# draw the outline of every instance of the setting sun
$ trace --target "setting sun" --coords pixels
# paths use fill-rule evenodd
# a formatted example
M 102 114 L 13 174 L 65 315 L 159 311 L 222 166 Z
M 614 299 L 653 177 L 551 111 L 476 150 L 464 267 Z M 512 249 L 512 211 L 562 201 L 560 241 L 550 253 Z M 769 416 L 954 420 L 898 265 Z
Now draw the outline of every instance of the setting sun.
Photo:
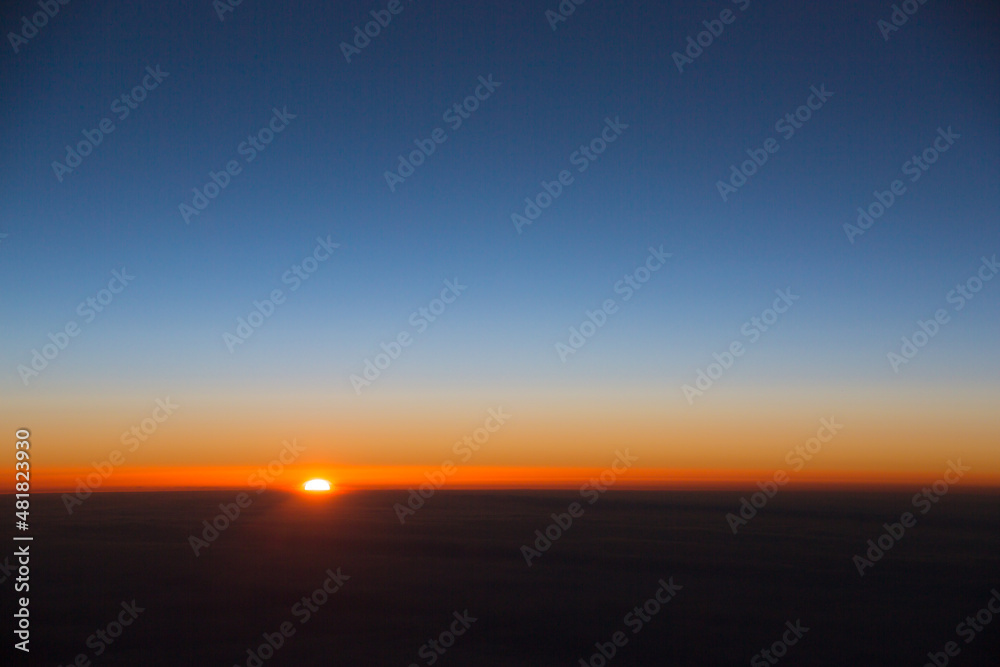
M 331 484 L 327 480 L 319 479 L 313 479 L 306 482 L 304 486 L 304 490 L 309 491 L 331 491 Z

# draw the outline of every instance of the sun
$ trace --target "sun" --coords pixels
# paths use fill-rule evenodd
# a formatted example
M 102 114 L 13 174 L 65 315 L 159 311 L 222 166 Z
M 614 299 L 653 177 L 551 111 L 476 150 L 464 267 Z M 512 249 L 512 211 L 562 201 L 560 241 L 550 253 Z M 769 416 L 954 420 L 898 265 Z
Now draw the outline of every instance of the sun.
M 322 479 L 313 479 L 306 482 L 303 488 L 307 491 L 320 492 L 331 491 L 331 485 L 329 481 Z

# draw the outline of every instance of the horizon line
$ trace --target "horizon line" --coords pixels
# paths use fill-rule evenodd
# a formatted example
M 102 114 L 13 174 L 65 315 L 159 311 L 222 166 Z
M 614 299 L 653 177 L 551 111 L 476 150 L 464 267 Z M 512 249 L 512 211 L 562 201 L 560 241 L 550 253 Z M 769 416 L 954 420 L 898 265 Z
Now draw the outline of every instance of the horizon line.
M 31 485 L 31 493 L 143 492 L 147 491 L 252 490 L 261 493 L 266 489 L 298 491 L 307 480 L 317 478 L 329 480 L 337 491 L 404 490 L 428 485 L 435 490 L 518 490 L 555 491 L 581 488 L 588 485 L 627 490 L 761 490 L 760 485 L 775 484 L 778 489 L 891 489 L 910 486 L 918 489 L 941 479 L 946 468 L 944 464 L 935 471 L 803 470 L 796 472 L 785 469 L 714 469 L 640 468 L 507 466 L 455 466 L 448 472 L 439 467 L 413 465 L 355 466 L 312 464 L 293 464 L 277 467 L 230 466 L 110 468 L 99 471 L 92 466 L 42 469 Z M 1000 489 L 1000 473 L 979 473 L 964 470 L 957 480 L 948 484 L 949 488 Z M 0 485 L 0 494 L 15 494 L 13 482 Z

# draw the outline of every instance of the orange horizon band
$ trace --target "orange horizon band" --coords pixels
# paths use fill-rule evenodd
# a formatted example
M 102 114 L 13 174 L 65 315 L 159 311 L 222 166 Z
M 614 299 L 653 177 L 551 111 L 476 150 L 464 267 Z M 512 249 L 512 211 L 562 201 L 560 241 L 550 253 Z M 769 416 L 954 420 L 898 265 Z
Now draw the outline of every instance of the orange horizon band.
M 465 489 L 576 489 L 592 479 L 611 489 L 737 489 L 749 487 L 774 479 L 775 471 L 760 469 L 705 469 L 627 468 L 617 473 L 605 467 L 457 466 L 448 474 L 438 466 L 330 466 L 303 464 L 284 466 L 280 470 L 249 466 L 219 466 L 114 468 L 104 476 L 92 466 L 33 470 L 31 491 L 37 493 L 74 493 L 79 489 L 95 491 L 137 491 L 207 489 L 263 489 L 298 490 L 308 480 L 316 478 L 328 480 L 338 489 L 404 489 L 429 484 L 436 488 Z M 927 485 L 941 477 L 942 471 L 812 471 L 790 472 L 781 488 L 868 487 L 872 488 Z M 1000 487 L 1000 476 L 967 472 L 958 483 L 958 488 Z M 0 493 L 14 493 L 13 482 L 7 482 Z

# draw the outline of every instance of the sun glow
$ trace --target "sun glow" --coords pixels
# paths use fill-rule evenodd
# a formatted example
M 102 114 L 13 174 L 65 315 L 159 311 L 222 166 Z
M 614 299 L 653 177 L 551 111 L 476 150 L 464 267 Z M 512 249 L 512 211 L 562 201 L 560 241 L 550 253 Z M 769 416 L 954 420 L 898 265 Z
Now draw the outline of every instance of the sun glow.
M 307 491 L 331 491 L 331 484 L 327 480 L 319 479 L 313 479 L 306 482 L 303 488 Z

